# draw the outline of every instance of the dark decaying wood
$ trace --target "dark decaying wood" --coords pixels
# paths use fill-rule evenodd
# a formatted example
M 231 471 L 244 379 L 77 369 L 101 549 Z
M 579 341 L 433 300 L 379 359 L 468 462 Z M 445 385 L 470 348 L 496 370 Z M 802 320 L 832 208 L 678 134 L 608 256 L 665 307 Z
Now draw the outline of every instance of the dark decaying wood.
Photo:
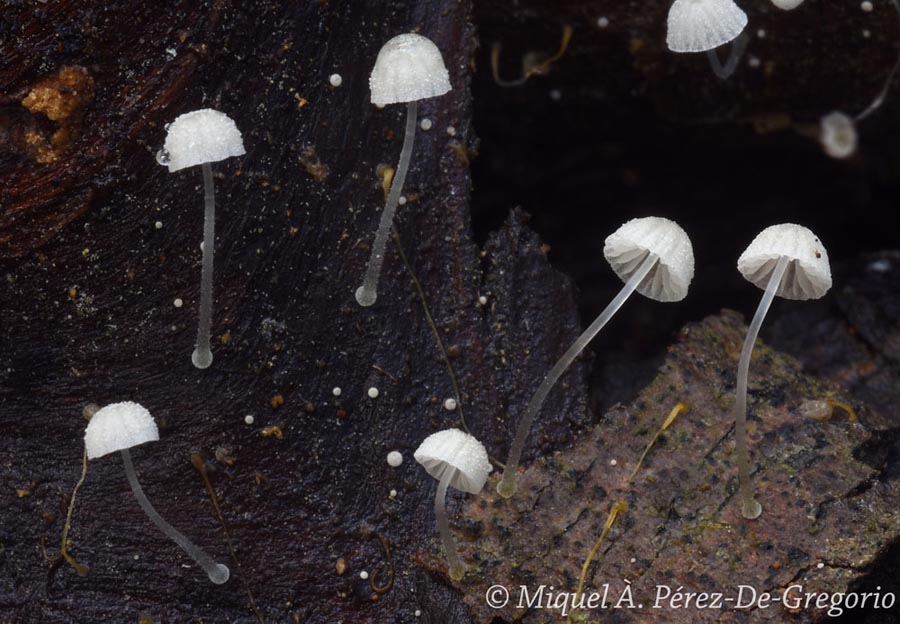
M 428 433 L 463 422 L 442 404 L 455 393 L 441 344 L 457 377 L 467 426 L 501 461 L 531 390 L 580 328 L 571 282 L 553 269 L 525 214 L 508 206 L 482 246 L 472 237 L 470 158 L 478 155 L 470 83 L 487 58 L 477 47 L 472 2 L 102 2 L 5 2 L 0 13 L 0 561 L 0 622 L 488 622 L 524 614 L 489 610 L 481 598 L 490 584 L 571 583 L 604 520 L 616 476 L 600 468 L 612 458 L 628 466 L 667 407 L 687 395 L 692 407 L 648 458 L 647 471 L 629 492 L 629 508 L 593 569 L 594 583 L 628 574 L 632 555 L 650 579 L 682 577 L 686 554 L 719 553 L 725 563 L 704 572 L 711 589 L 745 581 L 774 587 L 795 573 L 833 590 L 857 586 L 896 540 L 897 415 L 896 268 L 872 278 L 863 265 L 846 268 L 835 296 L 772 321 L 777 344 L 804 363 L 762 347 L 751 371 L 757 409 L 776 414 L 778 426 L 817 444 L 809 454 L 780 438 L 754 439 L 773 457 L 795 462 L 806 479 L 800 491 L 777 466 L 767 466 L 760 492 L 826 510 L 811 523 L 839 543 L 828 548 L 790 537 L 810 527 L 773 504 L 784 524 L 749 526 L 731 514 L 732 471 L 726 411 L 742 322 L 733 312 L 709 319 L 680 335 L 667 363 L 633 406 L 593 418 L 587 381 L 589 361 L 577 363 L 552 394 L 525 448 L 526 478 L 556 487 L 553 500 L 530 493 L 501 505 L 489 489 L 480 497 L 449 496 L 451 518 L 473 572 L 460 584 L 449 583 L 436 538 L 432 505 L 435 484 L 414 461 L 411 453 Z M 582 76 L 604 76 L 602 87 L 618 98 L 644 84 L 661 118 L 719 123 L 730 119 L 736 87 L 718 85 L 689 58 L 661 64 L 664 6 L 522 3 L 479 5 L 485 30 L 509 23 L 507 50 L 528 48 L 526 20 L 540 21 L 550 42 L 565 23 L 574 23 L 581 50 L 560 74 L 572 94 L 606 97 Z M 408 263 L 391 239 L 377 305 L 363 310 L 354 301 L 384 198 L 379 166 L 397 164 L 404 107 L 374 108 L 368 100 L 368 72 L 382 42 L 410 29 L 431 37 L 444 53 L 454 91 L 419 105 L 434 127 L 419 133 L 396 227 Z M 167 121 L 201 106 L 217 108 L 233 117 L 244 134 L 247 156 L 215 164 L 218 206 L 212 366 L 201 372 L 191 365 L 199 289 L 202 192 L 199 170 L 170 174 L 155 161 Z M 234 571 L 230 583 L 217 587 L 140 512 L 115 455 L 91 462 L 73 512 L 70 552 L 90 573 L 82 578 L 58 557 L 68 500 L 81 473 L 85 404 L 138 400 L 158 418 L 162 440 L 131 452 L 146 493 L 164 517 Z M 862 106 L 880 78 L 843 68 L 847 73 L 802 85 L 773 69 L 768 87 L 738 82 L 748 104 L 737 123 L 755 122 L 816 92 L 837 103 L 844 89 Z M 835 392 L 862 409 L 861 424 L 792 422 L 797 400 Z M 859 62 L 882 68 L 893 60 L 886 27 L 875 31 Z M 707 488 L 695 466 L 699 447 L 710 451 L 717 478 Z M 674 470 L 703 495 L 672 496 L 664 471 Z M 602 12 L 615 24 L 608 39 L 584 38 Z M 610 371 L 607 376 L 636 387 L 651 356 L 637 370 Z M 225 532 L 193 458 L 199 454 L 218 501 Z M 504 132 L 505 99 L 482 106 Z M 829 60 L 854 52 L 853 43 L 835 36 Z M 808 40 L 797 33 L 798 63 L 812 63 Z M 559 187 L 583 194 L 597 180 L 578 178 Z M 553 175 L 555 154 L 543 154 L 535 173 Z M 392 449 L 404 452 L 403 466 L 390 469 L 384 458 Z M 671 313 L 633 301 L 640 318 Z M 790 123 L 814 123 L 818 103 Z M 648 544 L 661 556 L 639 557 L 635 545 Z M 613 49 L 621 71 L 605 73 Z M 860 30 L 856 6 L 848 29 Z M 531 622 L 559 615 L 536 611 Z M 700 512 L 717 523 L 696 525 Z M 842 478 L 822 486 L 829 470 Z M 768 26 L 772 9 L 757 9 Z M 573 536 L 558 533 L 571 520 Z

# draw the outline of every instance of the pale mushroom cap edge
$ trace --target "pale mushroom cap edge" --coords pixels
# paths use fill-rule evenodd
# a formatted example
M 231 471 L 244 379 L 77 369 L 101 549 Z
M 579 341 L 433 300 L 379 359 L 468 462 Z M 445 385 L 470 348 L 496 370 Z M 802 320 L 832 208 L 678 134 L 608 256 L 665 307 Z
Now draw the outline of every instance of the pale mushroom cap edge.
M 84 438 L 88 459 L 94 459 L 113 452 L 133 447 L 147 442 L 159 440 L 157 425 L 147 409 L 135 402 L 121 402 L 108 405 L 97 411 L 91 419 L 86 429 Z
M 675 0 L 669 11 L 667 21 L 667 46 L 672 52 L 687 53 L 708 51 L 732 41 L 746 28 L 748 17 L 732 0 Z
M 758 234 L 739 258 L 737 268 L 746 279 L 764 290 L 780 256 L 787 256 L 791 261 L 775 294 L 786 299 L 799 300 L 817 299 L 825 295 L 832 286 L 831 270 L 826 249 L 816 235 L 806 227 L 795 224 L 787 223 L 768 227 Z
M 394 37 L 385 43 L 380 50 L 369 80 L 372 103 L 381 106 L 397 103 L 405 103 L 443 95 L 451 90 L 449 75 L 440 52 L 436 45 L 426 37 L 413 33 L 406 33 Z
M 604 247 L 604 256 L 614 271 L 624 283 L 632 276 L 648 253 L 655 253 L 660 259 L 636 290 L 641 294 L 656 301 L 667 302 L 679 301 L 685 298 L 694 274 L 694 257 L 691 242 L 685 231 L 676 222 L 660 217 L 645 217 L 629 220 L 606 239 Z
M 450 487 L 476 495 L 482 490 L 492 468 L 485 448 L 475 437 L 458 429 L 446 429 L 430 435 L 420 444 L 413 457 L 435 479 L 440 480 L 447 470 L 455 470 L 456 474 L 451 478 Z

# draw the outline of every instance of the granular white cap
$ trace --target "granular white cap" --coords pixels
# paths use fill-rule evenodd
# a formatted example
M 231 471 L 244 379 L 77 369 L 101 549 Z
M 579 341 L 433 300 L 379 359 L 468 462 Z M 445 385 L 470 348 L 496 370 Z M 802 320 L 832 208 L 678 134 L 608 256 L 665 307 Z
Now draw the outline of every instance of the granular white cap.
M 820 142 L 827 155 L 837 159 L 847 158 L 856 153 L 858 142 L 857 128 L 854 120 L 842 112 L 835 111 L 821 118 L 820 125 Z
M 434 43 L 427 38 L 417 34 L 410 33 L 398 35 L 386 42 L 380 50 L 370 77 L 371 102 L 379 106 L 415 101 L 441 95 L 451 90 L 448 73 L 439 50 Z
M 805 0 L 772 0 L 772 4 L 778 8 L 784 10 L 791 10 L 799 6 Z
M 734 40 L 742 31 L 747 23 L 747 15 L 731 0 L 675 0 L 668 13 L 667 32 L 667 44 L 670 50 L 676 52 L 704 52 Z
M 822 244 L 812 231 L 805 227 L 794 224 L 779 224 L 767 228 L 758 234 L 738 260 L 737 268 L 746 279 L 762 289 L 766 288 L 771 274 L 780 256 L 787 256 L 791 261 L 786 270 L 776 294 L 787 299 L 800 300 L 817 299 L 821 297 L 831 288 L 832 280 L 827 252 Z
M 666 302 L 681 301 L 686 295 L 694 274 L 694 257 L 691 242 L 685 231 L 676 222 L 659 217 L 634 218 L 623 225 L 605 240 L 604 255 L 614 271 L 626 283 L 650 252 L 659 256 L 659 260 L 636 290 L 641 294 L 657 301 Z
M 113 452 L 133 447 L 147 442 L 159 440 L 157 425 L 147 409 L 135 402 L 121 402 L 108 405 L 98 410 L 90 420 L 85 433 L 85 445 L 88 458 L 94 459 Z
M 245 155 L 241 134 L 233 120 L 223 113 L 212 109 L 202 109 L 178 116 L 167 128 L 167 134 L 160 162 L 167 165 L 170 172 L 197 165 L 220 161 L 233 156 Z
M 427 437 L 414 453 L 415 460 L 422 465 L 431 476 L 440 481 L 446 470 L 455 470 L 456 474 L 451 478 L 450 487 L 473 494 L 480 493 L 492 468 L 485 448 L 475 437 L 458 429 L 453 428 L 437 432 Z

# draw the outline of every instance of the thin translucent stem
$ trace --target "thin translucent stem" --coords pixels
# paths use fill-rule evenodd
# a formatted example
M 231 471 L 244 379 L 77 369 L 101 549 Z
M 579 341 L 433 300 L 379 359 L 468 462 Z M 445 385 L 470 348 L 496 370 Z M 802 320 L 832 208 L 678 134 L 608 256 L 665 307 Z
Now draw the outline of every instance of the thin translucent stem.
M 769 282 L 746 335 L 743 345 L 738 368 L 735 413 L 735 436 L 736 452 L 739 474 L 739 481 L 742 516 L 747 519 L 757 519 L 763 510 L 760 504 L 755 498 L 751 478 L 746 429 L 747 395 L 750 359 L 761 326 L 775 296 L 790 261 L 788 257 L 781 255 L 771 275 Z
M 895 76 L 900 68 L 900 54 L 897 59 L 886 79 L 882 89 L 869 106 L 855 117 L 856 123 L 861 121 L 869 116 L 882 106 L 890 90 Z M 900 18 L 900 0 L 891 0 L 893 7 Z
M 124 449 L 121 453 L 127 477 L 135 496 L 141 507 L 155 525 L 168 537 L 178 544 L 195 562 L 201 566 L 208 575 L 210 580 L 216 584 L 223 584 L 229 579 L 230 571 L 226 565 L 217 563 L 202 550 L 163 519 L 153 507 L 145 495 L 138 481 L 128 450 Z
M 199 319 L 198 331 L 196 345 L 192 355 L 192 361 L 195 367 L 202 369 L 208 368 L 212 364 L 213 357 L 210 347 L 210 334 L 213 299 L 213 275 L 215 236 L 215 197 L 214 180 L 210 163 L 203 163 L 202 167 L 204 183 L 204 229 Z
M 448 467 L 443 474 L 438 486 L 435 498 L 435 515 L 443 547 L 448 564 L 450 577 L 455 581 L 461 580 L 465 573 L 465 566 L 461 561 L 457 553 L 455 541 L 451 533 L 445 506 L 446 493 L 451 480 L 456 473 L 456 469 Z
M 517 492 L 516 475 L 522 451 L 534 420 L 554 385 L 581 352 L 613 316 L 647 276 L 658 260 L 658 255 L 649 253 L 623 287 L 619 293 L 590 326 L 581 335 L 550 370 L 541 383 L 530 401 L 522 418 L 519 423 L 515 438 L 501 479 L 497 486 L 498 493 L 505 498 L 509 498 Z
M 712 70 L 717 77 L 723 80 L 730 78 L 736 70 L 747 46 L 749 38 L 746 32 L 742 32 L 730 45 L 729 54 L 726 64 L 722 65 L 715 49 L 708 50 L 707 54 Z
M 383 211 L 372 248 L 363 283 L 355 292 L 355 297 L 359 305 L 366 307 L 374 304 L 377 298 L 377 288 L 384 257 L 386 243 L 391 230 L 393 220 L 408 170 L 413 149 L 417 117 L 417 101 L 410 101 L 408 105 L 405 133 L 399 163 L 393 178 L 390 191 Z

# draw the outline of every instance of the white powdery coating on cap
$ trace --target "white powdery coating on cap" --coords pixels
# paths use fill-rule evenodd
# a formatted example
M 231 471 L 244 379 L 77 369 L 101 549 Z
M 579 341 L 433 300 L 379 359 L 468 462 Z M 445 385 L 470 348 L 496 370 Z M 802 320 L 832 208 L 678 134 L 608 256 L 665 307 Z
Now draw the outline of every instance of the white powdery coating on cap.
M 485 447 L 473 436 L 455 428 L 440 431 L 427 437 L 414 453 L 415 460 L 422 465 L 431 476 L 440 481 L 446 470 L 455 470 L 456 474 L 451 478 L 450 487 L 476 495 L 482 490 L 492 468 Z
M 667 30 L 667 44 L 670 50 L 676 52 L 700 52 L 707 51 L 734 40 L 742 31 L 747 23 L 747 15 L 731 0 L 675 0 L 668 13 Z
M 676 222 L 659 217 L 634 218 L 623 225 L 605 240 L 604 256 L 618 276 L 625 282 L 631 277 L 645 258 L 648 252 L 659 256 L 659 261 L 637 288 L 638 293 L 657 301 L 666 302 L 680 301 L 686 296 L 694 274 L 694 257 L 691 242 L 685 231 Z
M 783 298 L 797 300 L 819 299 L 831 288 L 832 282 L 829 260 L 825 248 L 813 232 L 804 226 L 789 223 L 770 226 L 759 233 L 740 257 L 736 267 L 746 279 L 762 289 L 766 289 L 771 274 L 780 256 L 786 256 L 792 260 L 786 270 L 776 294 Z
M 820 125 L 820 142 L 827 155 L 837 159 L 847 158 L 855 154 L 858 144 L 858 137 L 855 123 L 852 118 L 841 112 L 835 111 L 821 118 Z
M 88 458 L 93 459 L 117 451 L 130 448 L 147 442 L 159 440 L 157 425 L 147 409 L 135 402 L 121 402 L 108 405 L 97 411 L 91 419 L 85 431 L 85 445 Z
M 242 137 L 233 120 L 223 113 L 212 109 L 202 109 L 178 116 L 168 127 L 164 147 L 168 160 L 167 165 L 171 173 L 187 167 L 224 160 L 224 159 L 245 154 Z
M 448 73 L 439 50 L 434 43 L 424 36 L 410 33 L 398 35 L 386 42 L 379 52 L 369 80 L 372 103 L 381 106 L 389 104 L 410 102 L 442 95 L 451 90 Z
M 804 0 L 772 0 L 772 4 L 778 8 L 784 10 L 790 10 L 794 9 L 804 2 Z

